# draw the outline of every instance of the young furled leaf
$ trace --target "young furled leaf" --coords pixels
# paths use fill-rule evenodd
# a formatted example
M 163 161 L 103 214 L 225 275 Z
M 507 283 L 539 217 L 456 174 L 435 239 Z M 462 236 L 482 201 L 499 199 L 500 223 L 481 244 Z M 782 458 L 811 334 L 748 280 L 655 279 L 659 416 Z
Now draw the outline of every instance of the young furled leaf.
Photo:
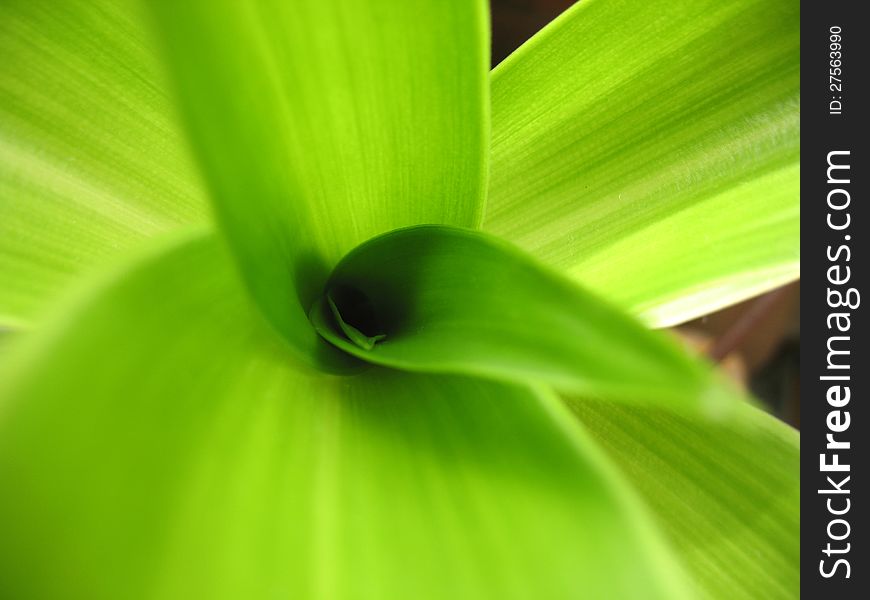
M 324 338 L 361 360 L 409 371 L 468 374 L 511 381 L 537 381 L 575 392 L 596 394 L 629 402 L 658 403 L 672 410 L 721 416 L 732 408 L 738 396 L 716 381 L 709 368 L 688 356 L 673 342 L 630 319 L 508 245 L 482 233 L 441 226 L 420 226 L 387 233 L 359 246 L 339 262 L 326 285 L 327 295 L 311 312 L 312 322 Z M 353 323 L 366 330 L 366 336 L 340 319 L 332 320 L 337 314 L 356 314 Z M 336 290 L 344 293 L 336 307 Z

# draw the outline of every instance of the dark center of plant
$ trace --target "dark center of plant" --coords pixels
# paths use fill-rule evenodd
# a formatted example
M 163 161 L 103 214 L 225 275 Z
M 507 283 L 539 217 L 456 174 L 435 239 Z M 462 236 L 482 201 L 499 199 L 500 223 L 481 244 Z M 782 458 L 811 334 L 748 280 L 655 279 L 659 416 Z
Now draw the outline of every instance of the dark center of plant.
M 338 285 L 333 287 L 326 293 L 326 299 L 336 324 L 343 334 L 353 343 L 365 349 L 369 350 L 386 337 L 385 329 L 379 319 L 373 305 L 367 296 L 359 290 L 348 286 Z

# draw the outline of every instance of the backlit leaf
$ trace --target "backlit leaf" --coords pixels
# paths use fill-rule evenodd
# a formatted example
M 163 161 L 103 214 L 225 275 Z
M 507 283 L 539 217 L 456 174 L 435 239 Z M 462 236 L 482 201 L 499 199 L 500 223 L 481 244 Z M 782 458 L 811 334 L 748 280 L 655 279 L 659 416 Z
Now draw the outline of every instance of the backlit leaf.
M 122 254 L 148 237 L 171 230 L 183 224 L 205 222 L 206 202 L 165 93 L 164 77 L 138 2 L 127 0 L 5 0 L 0 3 L 0 327 L 25 328 L 35 322 L 46 305 L 75 278 Z
M 667 325 L 708 313 L 799 277 L 800 26 L 798 1 L 782 0 L 721 2 L 716 0 L 582 0 L 497 66 L 492 75 L 493 131 L 491 175 L 485 229 L 510 240 L 655 325 Z
M 620 465 L 652 509 L 691 572 L 699 598 L 728 600 L 775 599 L 788 600 L 800 596 L 800 433 L 748 404 L 728 420 L 715 423 L 687 419 L 650 409 L 614 405 L 573 399 L 568 402 L 596 439 Z

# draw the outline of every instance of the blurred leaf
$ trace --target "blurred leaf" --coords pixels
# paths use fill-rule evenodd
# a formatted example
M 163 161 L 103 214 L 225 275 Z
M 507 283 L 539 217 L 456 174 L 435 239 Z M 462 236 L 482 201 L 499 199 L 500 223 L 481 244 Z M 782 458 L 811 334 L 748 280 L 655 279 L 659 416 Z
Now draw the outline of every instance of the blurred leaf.
M 0 327 L 23 327 L 33 322 L 49 301 L 75 277 L 151 236 L 190 222 L 203 222 L 206 204 L 165 96 L 162 74 L 136 2 L 124 0 L 6 0 L 0 3 L 0 278 Z
M 146 598 L 530 598 L 682 598 L 682 579 L 644 511 L 560 402 L 544 392 L 460 377 L 405 374 L 378 369 L 350 378 L 312 372 L 295 361 L 286 344 L 266 327 L 241 290 L 220 242 L 194 235 L 157 249 L 131 269 L 106 276 L 101 284 L 85 288 L 58 313 L 58 318 L 16 350 L 15 362 L 0 380 L 0 588 L 11 598 L 125 599 Z
M 444 223 L 477 227 L 481 218 L 488 139 L 488 43 L 485 5 L 480 1 L 452 0 L 345 2 L 338 0 L 307 0 L 294 3 L 193 0 L 186 2 L 161 1 L 154 3 L 194 144 L 210 184 L 218 216 L 257 301 L 273 323 L 306 357 L 323 343 L 306 324 L 306 314 L 334 262 L 360 242 L 393 228 L 420 223 Z
M 10 329 L 7 329 L 0 327 L 0 365 L 6 356 L 9 348 L 17 336 L 17 332 Z
M 799 215 L 800 45 L 799 4 L 793 0 L 719 2 L 712 0 L 582 0 L 496 67 L 492 77 L 493 129 L 491 177 L 485 229 L 514 242 L 653 324 L 664 325 L 687 320 L 773 288 L 799 276 Z
M 515 381 L 542 381 L 566 389 L 634 401 L 640 398 L 683 411 L 725 409 L 736 398 L 720 387 L 709 368 L 685 354 L 676 344 L 628 318 L 511 247 L 483 233 L 440 226 L 421 226 L 385 234 L 353 250 L 334 270 L 326 287 L 346 325 L 336 321 L 325 299 L 311 314 L 321 334 L 344 350 L 370 362 L 413 371 L 462 373 Z M 354 326 L 362 335 L 348 335 L 346 324 Z M 385 336 L 374 344 L 372 336 Z
M 599 402 L 572 400 L 568 402 L 599 443 L 606 448 L 650 506 L 693 575 L 699 597 L 728 600 L 751 599 L 790 599 L 800 596 L 800 433 L 748 404 L 726 422 L 714 423 L 684 419 L 664 412 L 636 407 L 619 407 Z

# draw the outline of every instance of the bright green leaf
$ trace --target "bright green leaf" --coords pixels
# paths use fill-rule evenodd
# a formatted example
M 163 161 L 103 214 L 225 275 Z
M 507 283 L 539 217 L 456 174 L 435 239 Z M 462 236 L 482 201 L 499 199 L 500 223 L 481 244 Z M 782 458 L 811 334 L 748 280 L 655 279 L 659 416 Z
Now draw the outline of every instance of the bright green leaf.
M 181 239 L 82 291 L 57 313 L 59 317 L 19 348 L 0 385 L 0 588 L 12 599 L 246 598 L 682 598 L 681 577 L 638 503 L 559 401 L 543 392 L 462 377 L 407 374 L 377 369 L 350 378 L 327 375 L 302 367 L 246 300 L 221 243 L 201 235 Z
M 488 40 L 485 3 L 477 0 L 374 1 L 308 0 L 294 2 L 193 0 L 182 2 L 163 0 L 154 3 L 193 142 L 211 188 L 218 216 L 254 295 L 271 322 L 306 355 L 322 341 L 302 324 L 331 266 L 346 252 L 371 236 L 403 226 L 427 222 L 477 226 L 482 216 L 488 137 Z
M 659 411 L 571 399 L 570 406 L 621 467 L 651 507 L 691 571 L 699 597 L 725 600 L 788 599 L 800 596 L 800 433 L 748 404 L 729 421 L 717 423 L 689 420 Z
M 717 0 L 582 0 L 498 66 L 492 74 L 493 130 L 491 176 L 485 228 L 510 240 L 655 325 L 670 324 L 703 314 L 795 279 L 799 274 L 799 212 L 800 46 L 799 3 L 795 0 L 721 2 Z
M 146 237 L 173 229 L 183 223 L 204 222 L 206 205 L 164 92 L 163 78 L 137 2 L 125 0 L 5 0 L 0 3 L 0 328 L 29 326 L 51 300 L 77 276 L 136 245 Z
M 2 364 L 8 349 L 16 338 L 16 333 L 12 330 L 0 327 L 0 364 Z
M 627 400 L 655 400 L 678 410 L 717 410 L 728 406 L 733 398 L 715 382 L 710 369 L 686 355 L 675 343 L 647 329 L 587 293 L 572 282 L 552 273 L 515 249 L 483 233 L 441 226 L 420 226 L 386 234 L 356 248 L 336 266 L 326 287 L 342 319 L 333 323 L 333 312 L 325 298 L 310 315 L 323 336 L 344 350 L 370 362 L 413 371 L 463 373 L 517 381 L 542 381 L 566 389 Z M 356 328 L 349 336 L 343 322 Z

